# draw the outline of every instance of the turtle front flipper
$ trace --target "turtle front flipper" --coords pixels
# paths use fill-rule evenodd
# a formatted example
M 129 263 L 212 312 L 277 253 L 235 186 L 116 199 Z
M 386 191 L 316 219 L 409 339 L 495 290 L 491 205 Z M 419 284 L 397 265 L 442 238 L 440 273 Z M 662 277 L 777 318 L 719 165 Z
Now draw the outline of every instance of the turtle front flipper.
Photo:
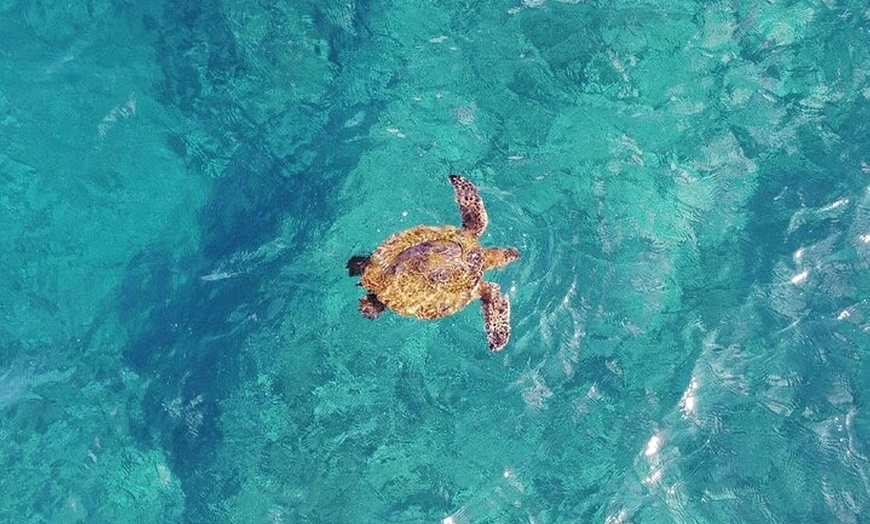
M 510 338 L 510 304 L 509 297 L 501 293 L 500 285 L 490 282 L 483 282 L 480 297 L 482 304 L 484 323 L 490 351 L 497 352 L 504 348 Z
M 469 181 L 458 175 L 450 175 L 449 178 L 454 188 L 455 198 L 460 210 L 463 229 L 477 237 L 481 235 L 487 227 L 488 221 L 488 216 L 481 198 L 476 187 Z
M 486 271 L 503 267 L 521 257 L 517 248 L 510 248 L 488 248 L 483 250 L 483 269 Z
M 359 305 L 359 309 L 362 315 L 370 319 L 375 319 L 383 312 L 386 306 L 373 294 L 369 293 L 360 299 Z

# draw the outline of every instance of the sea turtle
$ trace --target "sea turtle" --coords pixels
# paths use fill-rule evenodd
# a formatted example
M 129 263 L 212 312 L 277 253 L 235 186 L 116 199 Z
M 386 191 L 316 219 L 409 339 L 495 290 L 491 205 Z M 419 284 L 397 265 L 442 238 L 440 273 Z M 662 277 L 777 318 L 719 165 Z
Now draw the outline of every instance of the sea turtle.
M 500 351 L 507 344 L 510 334 L 510 304 L 508 296 L 503 295 L 498 284 L 482 280 L 484 271 L 502 267 L 519 258 L 519 251 L 515 248 L 483 248 L 478 241 L 488 224 L 487 212 L 475 186 L 460 175 L 451 175 L 449 179 L 453 186 L 456 200 L 460 209 L 462 228 L 449 225 L 435 226 L 416 226 L 391 235 L 372 254 L 352 256 L 346 265 L 350 276 L 361 276 L 360 285 L 369 292 L 360 299 L 359 310 L 366 317 L 374 319 L 387 307 L 401 314 L 422 319 L 435 319 L 453 314 L 477 298 L 481 300 L 485 327 L 490 351 Z

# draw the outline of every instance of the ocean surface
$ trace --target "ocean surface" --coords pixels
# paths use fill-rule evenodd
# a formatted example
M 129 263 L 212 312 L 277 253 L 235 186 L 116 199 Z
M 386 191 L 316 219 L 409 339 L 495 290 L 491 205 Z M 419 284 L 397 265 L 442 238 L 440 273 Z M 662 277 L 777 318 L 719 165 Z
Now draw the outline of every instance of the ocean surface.
M 546 0 L 260 1 L 0 0 L 0 523 L 478 524 L 493 523 L 869 523 L 870 514 L 870 9 L 865 0 Z M 502 353 L 488 353 L 479 303 L 443 320 L 423 321 L 387 312 L 372 322 L 356 311 L 362 290 L 344 268 L 349 256 L 372 251 L 388 234 L 419 224 L 460 224 L 448 176 L 460 172 L 479 187 L 491 220 L 482 244 L 520 248 L 522 260 L 488 274 L 512 299 L 512 338 Z

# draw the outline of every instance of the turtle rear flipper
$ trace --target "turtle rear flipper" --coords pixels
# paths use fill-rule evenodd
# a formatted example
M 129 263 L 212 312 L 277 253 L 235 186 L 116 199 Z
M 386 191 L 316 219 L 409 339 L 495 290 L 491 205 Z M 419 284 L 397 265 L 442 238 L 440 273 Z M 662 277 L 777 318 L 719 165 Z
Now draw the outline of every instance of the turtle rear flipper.
M 510 338 L 510 302 L 508 297 L 502 293 L 498 284 L 490 282 L 483 282 L 481 290 L 481 299 L 485 326 L 490 352 L 497 352 L 504 348 Z
M 360 299 L 359 305 L 359 309 L 362 315 L 370 319 L 375 319 L 383 312 L 386 306 L 379 300 L 376 295 L 369 293 Z
M 458 175 L 450 175 L 449 178 L 454 188 L 455 198 L 460 210 L 463 229 L 478 237 L 483 233 L 487 226 L 488 222 L 488 216 L 481 198 L 476 187 L 469 181 Z
M 370 257 L 369 255 L 355 255 L 348 260 L 346 264 L 347 269 L 350 277 L 361 275 L 369 261 Z

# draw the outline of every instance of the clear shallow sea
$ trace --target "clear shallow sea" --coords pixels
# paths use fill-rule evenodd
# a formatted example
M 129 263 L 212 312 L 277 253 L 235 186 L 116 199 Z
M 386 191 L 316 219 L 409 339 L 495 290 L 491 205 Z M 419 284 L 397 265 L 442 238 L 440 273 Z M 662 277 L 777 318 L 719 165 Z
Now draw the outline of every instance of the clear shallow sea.
M 870 8 L 862 1 L 624 1 L 170 2 L 5 0 L 0 9 L 0 523 L 725 523 L 870 523 Z M 461 171 L 479 186 L 491 218 L 484 244 L 519 246 L 523 260 L 488 276 L 509 291 L 513 304 L 513 338 L 503 353 L 488 354 L 477 304 L 445 320 L 424 322 L 387 313 L 372 323 L 355 311 L 361 291 L 345 273 L 344 261 L 405 226 L 459 222 L 447 174 Z

